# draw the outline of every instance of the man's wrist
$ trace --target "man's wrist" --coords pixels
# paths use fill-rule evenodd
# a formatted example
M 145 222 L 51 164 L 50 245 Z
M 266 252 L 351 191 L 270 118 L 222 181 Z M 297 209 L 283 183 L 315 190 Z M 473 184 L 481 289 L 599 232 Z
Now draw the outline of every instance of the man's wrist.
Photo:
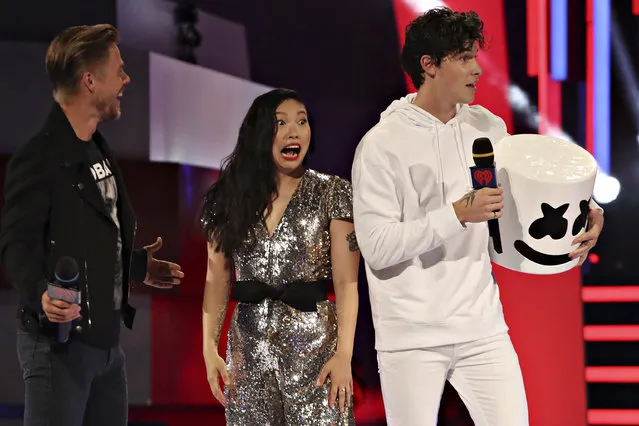
M 461 224 L 461 225 L 465 227 L 466 225 L 466 218 L 463 212 L 463 210 L 461 206 L 459 206 L 458 202 L 454 202 L 456 203 L 453 203 L 453 209 L 458 220 Z

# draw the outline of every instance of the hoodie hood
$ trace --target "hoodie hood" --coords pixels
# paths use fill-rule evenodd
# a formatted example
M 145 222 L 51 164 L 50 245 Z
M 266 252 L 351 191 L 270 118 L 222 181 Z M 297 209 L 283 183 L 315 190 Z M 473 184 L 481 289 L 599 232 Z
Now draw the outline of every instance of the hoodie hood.
M 380 122 L 397 114 L 403 119 L 408 121 L 417 126 L 424 127 L 435 127 L 438 125 L 445 125 L 440 120 L 423 109 L 413 104 L 416 97 L 417 93 L 412 93 L 394 101 L 381 113 Z M 458 104 L 456 116 L 450 122 L 463 121 L 468 109 L 468 105 L 464 104 Z

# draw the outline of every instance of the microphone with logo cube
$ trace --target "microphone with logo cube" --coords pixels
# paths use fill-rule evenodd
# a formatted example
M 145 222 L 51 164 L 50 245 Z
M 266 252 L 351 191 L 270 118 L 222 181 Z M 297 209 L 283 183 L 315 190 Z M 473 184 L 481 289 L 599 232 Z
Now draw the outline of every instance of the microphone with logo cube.
M 56 300 L 61 300 L 71 304 L 81 304 L 81 294 L 78 281 L 79 275 L 79 268 L 77 262 L 71 257 L 66 256 L 59 259 L 56 264 L 55 273 L 55 278 L 54 282 L 48 284 L 47 293 L 50 298 Z M 58 342 L 65 343 L 68 341 L 72 327 L 72 321 L 58 324 L 57 337 Z
M 491 142 L 487 137 L 476 138 L 473 143 L 472 154 L 475 166 L 470 167 L 472 184 L 474 189 L 478 190 L 484 188 L 498 188 L 497 182 L 494 159 L 493 147 Z M 489 235 L 493 242 L 493 248 L 496 253 L 503 253 L 498 219 L 491 219 L 488 221 Z

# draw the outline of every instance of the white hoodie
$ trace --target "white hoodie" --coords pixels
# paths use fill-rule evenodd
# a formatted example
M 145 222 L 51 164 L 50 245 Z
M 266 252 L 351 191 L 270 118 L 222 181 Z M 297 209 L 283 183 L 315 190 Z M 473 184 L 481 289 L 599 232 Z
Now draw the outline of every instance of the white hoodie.
M 493 278 L 488 250 L 489 237 L 487 223 L 468 223 L 465 228 L 459 223 L 452 204 L 472 189 L 469 167 L 474 165 L 472 154 L 472 142 L 479 137 L 488 137 L 494 144 L 508 134 L 504 121 L 481 106 L 458 105 L 456 116 L 446 124 L 412 103 L 415 93 L 393 102 L 382 114 L 380 122 L 365 135 L 356 150 L 352 171 L 354 202 L 354 222 L 358 243 L 365 261 L 376 336 L 376 349 L 382 351 L 413 349 L 472 341 L 506 331 L 498 288 Z

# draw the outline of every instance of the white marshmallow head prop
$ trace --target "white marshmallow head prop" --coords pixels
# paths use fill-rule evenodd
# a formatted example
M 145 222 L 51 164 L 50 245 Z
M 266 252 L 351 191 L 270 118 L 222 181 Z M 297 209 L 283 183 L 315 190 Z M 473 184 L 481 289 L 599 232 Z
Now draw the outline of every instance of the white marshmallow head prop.
M 590 200 L 593 192 L 597 169 L 597 162 L 587 151 L 574 143 L 542 135 L 523 134 L 506 137 L 496 144 L 494 152 L 497 180 L 502 186 L 504 201 L 503 216 L 498 220 L 503 251 L 500 255 L 494 251 L 492 239 L 489 244 L 491 260 L 499 265 L 512 270 L 534 274 L 554 274 L 563 272 L 575 267 L 579 259 L 570 259 L 567 255 L 577 247 L 571 242 L 586 229 Z

